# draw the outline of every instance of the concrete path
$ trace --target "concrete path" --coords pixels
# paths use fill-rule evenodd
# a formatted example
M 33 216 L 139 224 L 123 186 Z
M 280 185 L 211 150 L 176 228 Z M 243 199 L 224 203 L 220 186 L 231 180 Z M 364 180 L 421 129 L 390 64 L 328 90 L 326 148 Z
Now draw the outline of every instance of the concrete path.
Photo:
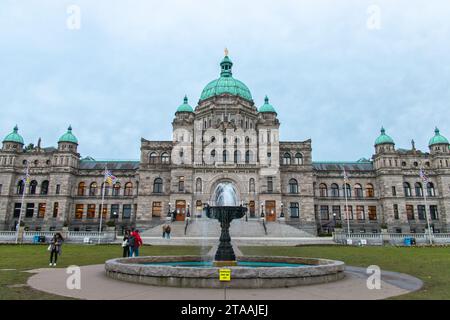
M 367 275 L 364 268 L 346 267 L 346 277 L 340 281 L 324 284 L 288 288 L 270 289 L 229 289 L 225 290 L 219 289 L 202 289 L 159 287 L 130 283 L 111 279 L 106 277 L 103 265 L 81 266 L 81 290 L 69 290 L 66 286 L 66 281 L 70 275 L 66 274 L 66 269 L 57 268 L 51 269 L 47 268 L 29 271 L 37 274 L 29 278 L 28 284 L 35 289 L 58 295 L 82 299 L 105 300 L 224 300 L 226 295 L 226 299 L 233 300 L 323 300 L 328 299 L 339 300 L 382 299 L 403 294 L 420 289 L 422 285 L 421 280 L 407 275 L 391 272 L 382 272 L 381 290 L 369 290 L 366 285 Z

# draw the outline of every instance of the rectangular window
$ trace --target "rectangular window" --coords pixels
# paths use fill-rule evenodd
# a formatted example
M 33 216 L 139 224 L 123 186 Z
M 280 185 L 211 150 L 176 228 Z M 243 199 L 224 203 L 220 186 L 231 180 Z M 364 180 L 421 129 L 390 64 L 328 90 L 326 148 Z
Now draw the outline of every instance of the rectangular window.
M 332 213 L 334 218 L 338 220 L 342 219 L 341 218 L 341 207 L 338 205 L 333 205 L 332 208 Z
M 179 180 L 179 192 L 184 192 L 185 188 L 184 183 L 184 177 L 180 177 Z
M 88 204 L 87 209 L 87 219 L 94 219 L 95 217 L 96 205 L 94 204 Z
M 102 205 L 100 203 L 99 208 L 99 212 L 98 210 L 99 216 L 100 219 L 100 214 L 102 214 L 102 219 L 106 219 L 107 215 L 107 207 L 109 206 L 105 205 L 104 205 L 102 209 Z
M 377 213 L 376 206 L 369 206 L 368 208 L 369 220 L 374 221 L 378 220 L 377 219 Z
M 351 205 L 348 206 L 348 209 L 344 204 L 344 211 L 345 219 L 353 220 L 353 209 Z
M 14 208 L 14 218 L 19 218 L 21 211 L 21 203 L 15 203 Z
M 365 218 L 364 206 L 357 205 L 356 208 L 356 214 L 357 220 L 364 220 Z
M 127 204 L 123 205 L 123 213 L 122 218 L 125 219 L 130 219 L 131 217 L 131 208 L 132 210 L 131 204 Z
M 273 191 L 273 177 L 267 177 L 267 192 L 272 193 Z
M 414 209 L 413 205 L 406 205 L 406 209 L 407 219 L 410 220 L 414 220 Z
M 397 220 L 399 219 L 399 215 L 398 204 L 394 204 L 393 207 L 394 215 L 394 219 Z
M 60 184 L 57 184 L 56 187 L 56 192 L 55 190 L 56 195 L 59 195 L 60 193 L 60 186 L 61 188 Z
M 46 209 L 46 203 L 39 203 L 38 206 L 38 218 L 44 218 Z
M 119 217 L 119 204 L 112 204 L 111 206 L 110 217 L 111 219 L 115 219 Z
M 160 202 L 153 202 L 152 205 L 152 217 L 161 217 L 162 209 L 162 203 Z
M 329 220 L 329 207 L 325 205 L 321 205 L 320 208 L 320 218 L 323 220 Z
M 84 206 L 83 204 L 76 204 L 75 215 L 75 219 L 81 219 L 83 218 Z
M 34 207 L 35 207 L 34 203 L 27 203 L 26 208 L 26 213 L 25 217 L 28 218 L 32 218 L 34 214 Z
M 423 205 L 418 205 L 418 216 L 419 220 L 426 220 L 425 206 Z
M 53 206 L 53 218 L 56 218 L 58 216 L 59 204 L 58 202 L 55 202 Z
M 437 205 L 430 205 L 430 215 L 432 220 L 439 220 L 438 209 Z
M 396 196 L 397 195 L 396 191 L 396 187 L 394 186 L 392 186 L 392 196 Z
M 299 218 L 299 204 L 296 202 L 291 202 L 290 205 L 290 214 L 291 218 Z

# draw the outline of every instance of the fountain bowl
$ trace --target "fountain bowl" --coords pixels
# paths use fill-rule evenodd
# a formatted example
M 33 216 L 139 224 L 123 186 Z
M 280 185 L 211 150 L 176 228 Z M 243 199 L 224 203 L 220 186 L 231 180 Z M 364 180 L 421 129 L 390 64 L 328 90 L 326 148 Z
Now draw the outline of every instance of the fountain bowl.
M 231 281 L 219 281 L 219 271 L 223 268 L 210 265 L 200 256 L 147 256 L 149 257 L 119 258 L 106 261 L 105 266 L 106 275 L 113 279 L 156 286 L 201 288 L 280 288 L 323 283 L 335 281 L 344 278 L 345 264 L 340 261 L 324 259 L 293 257 L 274 257 L 244 256 L 237 259 L 238 265 L 225 267 L 231 270 Z M 239 263 L 254 265 L 262 265 L 259 267 L 239 266 Z M 197 264 L 201 266 L 191 266 Z

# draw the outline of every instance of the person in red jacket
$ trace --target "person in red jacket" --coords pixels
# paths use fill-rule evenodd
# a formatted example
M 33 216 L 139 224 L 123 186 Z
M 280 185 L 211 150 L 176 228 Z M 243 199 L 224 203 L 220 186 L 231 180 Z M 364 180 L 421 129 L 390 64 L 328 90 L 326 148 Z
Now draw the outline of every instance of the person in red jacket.
M 139 249 L 142 245 L 143 243 L 139 233 L 139 230 L 133 230 L 130 235 L 129 244 L 130 242 L 130 257 L 134 256 L 137 257 L 139 256 Z

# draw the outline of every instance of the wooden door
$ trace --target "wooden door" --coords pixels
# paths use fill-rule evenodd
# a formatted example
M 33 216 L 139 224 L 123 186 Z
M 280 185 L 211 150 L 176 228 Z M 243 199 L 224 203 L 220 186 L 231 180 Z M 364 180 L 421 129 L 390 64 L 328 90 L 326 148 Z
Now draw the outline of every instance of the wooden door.
M 254 218 L 255 216 L 255 201 L 250 201 L 249 204 L 249 209 L 250 217 Z
M 265 209 L 266 221 L 275 221 L 276 219 L 276 202 L 274 201 L 266 201 Z
M 176 210 L 177 214 L 176 217 L 176 221 L 183 221 L 185 220 L 186 208 L 186 202 L 183 200 L 177 200 L 176 203 Z

